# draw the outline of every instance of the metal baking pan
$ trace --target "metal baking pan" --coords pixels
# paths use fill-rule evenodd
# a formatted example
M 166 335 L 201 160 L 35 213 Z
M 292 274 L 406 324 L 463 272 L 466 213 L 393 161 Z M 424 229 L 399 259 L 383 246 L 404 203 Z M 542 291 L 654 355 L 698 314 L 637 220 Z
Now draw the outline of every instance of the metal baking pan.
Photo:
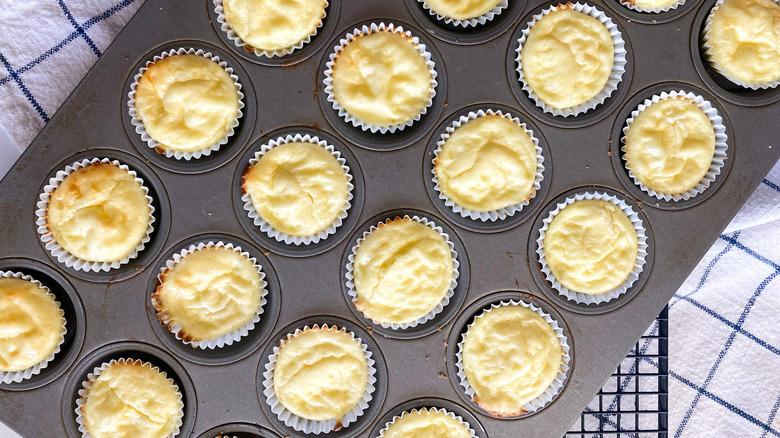
M 324 26 L 310 44 L 290 57 L 268 61 L 235 47 L 219 29 L 211 2 L 148 0 L 0 183 L 0 268 L 28 272 L 51 287 L 64 306 L 70 330 L 58 359 L 38 376 L 21 384 L 0 385 L 0 419 L 24 436 L 76 436 L 75 394 L 90 368 L 111 357 L 128 356 L 148 359 L 173 375 L 183 389 L 187 407 L 181 436 L 209 437 L 219 432 L 245 437 L 301 436 L 281 425 L 267 409 L 257 380 L 271 346 L 290 328 L 313 322 L 336 322 L 360 333 L 376 352 L 379 380 L 375 397 L 362 419 L 330 437 L 373 437 L 388 418 L 404 409 L 431 404 L 449 408 L 468 420 L 481 437 L 562 436 L 780 156 L 779 138 L 780 90 L 749 92 L 737 90 L 707 71 L 696 44 L 705 16 L 716 0 L 689 1 L 681 8 L 650 18 L 625 9 L 617 0 L 590 1 L 617 22 L 627 43 L 629 66 L 617 92 L 598 108 L 574 119 L 552 118 L 539 112 L 520 89 L 513 69 L 516 38 L 531 15 L 550 3 L 513 1 L 505 12 L 483 28 L 462 32 L 429 16 L 416 0 L 395 1 L 331 0 Z M 454 374 L 453 343 L 475 312 L 501 297 L 523 298 L 537 303 L 561 320 L 573 349 L 573 366 L 566 386 L 550 405 L 535 414 L 504 420 L 488 416 L 463 396 Z M 151 242 L 136 260 L 109 274 L 86 274 L 63 266 L 45 251 L 36 232 L 34 211 L 38 195 L 50 175 L 80 157 L 117 158 L 138 172 L 155 196 L 158 221 Z M 425 329 L 396 336 L 378 329 L 353 310 L 344 293 L 343 261 L 359 230 L 397 212 L 419 211 L 451 233 L 462 264 L 460 286 L 450 305 Z M 541 277 L 534 253 L 538 219 L 559 196 L 572 190 L 599 187 L 621 194 L 640 210 L 652 237 L 653 256 L 636 287 L 617 302 L 603 307 L 573 306 L 552 292 Z M 314 246 L 298 248 L 275 244 L 248 223 L 237 203 L 237 185 L 249 155 L 270 135 L 303 129 L 327 136 L 346 158 L 356 175 L 356 198 L 346 222 L 336 234 Z M 133 130 L 127 112 L 127 90 L 139 66 L 166 48 L 197 47 L 212 51 L 234 68 L 244 87 L 246 109 L 236 134 L 218 153 L 189 163 L 166 159 L 147 147 Z M 450 120 L 476 105 L 510 110 L 538 134 L 548 168 L 541 191 L 517 217 L 490 225 L 463 220 L 440 202 L 429 184 L 433 145 Z M 430 112 L 411 127 L 393 135 L 366 134 L 339 119 L 322 96 L 323 65 L 339 37 L 367 20 L 400 23 L 428 46 L 438 67 L 440 87 Z M 164 259 L 186 244 L 212 238 L 239 243 L 263 264 L 269 283 L 269 304 L 254 334 L 228 349 L 198 352 L 178 342 L 155 321 L 149 298 Z M 658 90 L 682 87 L 702 94 L 719 109 L 728 130 L 729 158 L 715 184 L 692 202 L 666 205 L 637 190 L 625 174 L 620 155 L 620 132 L 627 113 L 640 101 Z

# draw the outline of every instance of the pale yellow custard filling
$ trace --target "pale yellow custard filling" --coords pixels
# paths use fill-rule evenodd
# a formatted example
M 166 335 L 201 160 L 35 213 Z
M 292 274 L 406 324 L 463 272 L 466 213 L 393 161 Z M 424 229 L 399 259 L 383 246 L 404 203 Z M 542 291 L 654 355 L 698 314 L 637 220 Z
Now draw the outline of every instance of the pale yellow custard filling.
M 780 5 L 771 0 L 725 0 L 711 16 L 709 36 L 711 48 L 706 51 L 716 69 L 739 80 L 753 84 L 761 84 L 780 80 Z
M 474 399 L 481 407 L 497 416 L 513 416 L 524 412 L 523 406 L 543 394 L 553 382 L 561 368 L 562 358 L 562 348 L 560 340 L 548 322 L 537 313 L 519 305 L 507 305 L 492 309 L 477 317 L 464 336 L 462 358 L 464 369 L 468 383 L 475 392 Z
M 136 362 L 116 362 L 106 367 L 92 384 L 87 393 L 86 403 L 81 407 L 85 428 L 92 438 L 166 438 L 174 433 L 182 417 L 181 404 L 181 395 L 173 382 L 147 364 Z
M 680 1 L 681 0 L 621 0 L 621 2 L 632 5 L 642 8 L 650 10 L 659 10 L 671 6 Z
M 410 412 L 405 412 L 393 422 L 389 424 L 382 434 L 382 438 L 472 438 L 471 434 L 464 424 L 444 411 L 440 410 L 435 411 L 434 410 L 417 410 Z
M 426 4 L 431 10 L 440 15 L 458 20 L 467 20 L 473 18 L 479 17 L 487 13 L 497 6 L 503 0 L 426 0 Z
M 153 303 L 158 312 L 158 317 L 161 321 L 166 317 L 174 324 L 182 326 L 179 334 L 183 339 L 191 341 L 212 340 L 237 330 L 252 320 L 260 308 L 262 299 L 263 285 L 258 269 L 250 259 L 236 250 L 223 247 L 205 247 L 188 254 L 163 274 L 162 282 L 153 296 Z
M 450 288 L 454 272 L 452 253 L 444 237 L 430 227 L 409 218 L 396 218 L 392 222 L 379 224 L 358 247 L 353 266 L 355 289 L 357 293 L 356 307 L 369 318 L 380 323 L 411 323 L 432 311 L 440 304 Z
M 573 291 L 588 294 L 598 294 L 605 293 L 616 288 L 624 282 L 635 268 L 638 251 L 638 238 L 636 229 L 628 216 L 616 205 L 606 200 L 577 200 L 563 209 L 552 219 L 544 239 L 544 253 L 547 264 L 555 278 L 565 287 Z
M 64 314 L 59 305 L 47 291 L 31 281 L 15 278 L 0 278 L 0 372 L 15 372 L 27 369 L 46 360 L 62 342 L 65 322 Z
M 324 18 L 327 5 L 326 0 L 275 0 L 271 1 L 257 0 L 223 0 L 224 13 L 226 21 L 241 39 L 250 46 L 261 50 L 272 51 L 290 49 L 314 34 Z
M 612 71 L 614 60 L 614 45 L 609 30 L 597 19 L 584 13 L 573 10 L 566 4 L 544 16 L 533 25 L 521 52 L 522 68 L 525 79 L 533 92 L 546 104 L 557 109 L 571 108 L 587 102 L 597 96 L 605 87 Z
M 359 35 L 345 46 L 334 61 L 332 75 L 333 94 L 337 103 L 356 119 L 367 124 L 382 127 L 405 123 L 411 121 L 423 111 L 431 98 L 432 84 L 432 74 L 424 58 L 410 38 L 396 31 L 377 31 L 372 33 Z
M 283 342 L 276 359 L 273 378 L 274 393 L 282 405 L 296 416 L 315 421 L 337 420 L 356 406 L 361 399 L 366 390 L 368 379 L 368 367 L 365 354 L 359 341 L 343 330 L 333 327 L 308 329 Z
M 436 158 L 434 168 L 442 194 L 460 206 L 473 211 L 484 212 L 496 210 L 523 202 L 529 199 L 532 193 L 537 164 L 537 153 L 532 139 L 523 128 L 508 117 L 496 115 L 485 115 L 469 121 L 455 130 L 446 141 Z
M 158 142 L 160 149 L 182 152 L 192 152 L 210 148 L 231 133 L 231 128 L 239 114 L 239 93 L 234 81 L 228 72 L 215 62 L 197 54 L 184 54 L 166 57 L 149 65 L 139 81 L 135 91 L 135 104 L 137 115 L 149 135 Z
M 347 206 L 349 187 L 347 173 L 333 154 L 318 144 L 303 142 L 281 144 L 271 149 L 260 157 L 257 163 L 246 170 L 243 186 L 244 193 L 249 194 L 253 206 L 263 220 L 276 230 L 291 236 L 311 236 L 328 229 Z
M 715 145 L 715 134 L 713 125 L 708 116 L 691 100 L 683 98 L 668 98 L 652 104 L 637 115 L 626 131 L 624 154 L 626 166 L 643 185 L 649 189 L 666 194 L 678 194 L 686 192 L 697 186 L 709 170 L 714 155 Z
M 151 207 L 141 184 L 127 171 L 115 165 L 99 162 L 78 169 L 68 174 L 51 194 L 47 210 L 47 226 L 53 238 L 63 249 L 81 260 L 95 262 L 116 262 L 130 256 L 145 236 L 151 219 Z

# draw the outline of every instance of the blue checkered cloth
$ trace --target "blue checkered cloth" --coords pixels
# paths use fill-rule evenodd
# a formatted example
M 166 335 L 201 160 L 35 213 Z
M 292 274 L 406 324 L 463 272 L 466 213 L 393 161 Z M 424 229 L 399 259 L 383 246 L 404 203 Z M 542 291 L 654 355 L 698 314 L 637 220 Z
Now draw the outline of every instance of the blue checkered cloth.
M 780 438 L 780 318 L 780 199 L 780 165 L 776 165 L 670 302 L 669 331 L 669 429 L 673 437 L 747 436 Z M 18 145 L 26 148 L 144 0 L 53 0 L 23 1 L 0 0 L 0 125 Z M 609 383 L 611 391 L 634 383 L 618 379 Z M 639 361 L 639 367 L 657 367 L 653 358 Z M 655 348 L 649 340 L 639 345 L 640 353 Z M 658 331 L 655 324 L 648 332 Z

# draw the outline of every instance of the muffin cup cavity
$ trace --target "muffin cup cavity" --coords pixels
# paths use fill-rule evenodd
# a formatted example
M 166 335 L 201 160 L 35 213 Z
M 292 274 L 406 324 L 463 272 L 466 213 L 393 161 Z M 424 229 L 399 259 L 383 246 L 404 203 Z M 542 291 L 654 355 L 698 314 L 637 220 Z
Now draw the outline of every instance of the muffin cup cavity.
M 65 313 L 56 297 L 49 288 L 29 275 L 14 271 L 0 271 L 0 278 L 14 278 L 30 282 L 34 284 L 45 292 L 48 297 L 51 298 L 58 307 L 59 315 L 63 322 L 61 329 L 59 342 L 54 350 L 42 361 L 30 367 L 20 371 L 0 371 L 0 383 L 6 384 L 19 383 L 32 377 L 39 374 L 55 357 L 60 351 L 65 340 L 67 320 L 65 318 Z
M 78 390 L 79 397 L 76 401 L 76 421 L 78 425 L 78 431 L 81 432 L 83 438 L 90 438 L 91 436 L 86 429 L 85 422 L 83 415 L 83 408 L 87 401 L 89 390 L 103 371 L 110 366 L 117 364 L 125 364 L 148 367 L 151 370 L 160 373 L 170 384 L 175 390 L 178 397 L 179 406 L 179 410 L 176 427 L 175 431 L 167 438 L 172 438 L 178 435 L 183 424 L 184 410 L 185 406 L 182 400 L 182 394 L 179 387 L 172 378 L 168 377 L 166 373 L 150 363 L 137 359 L 131 359 L 121 358 L 119 359 L 112 359 L 95 368 L 92 372 L 88 374 L 87 380 L 82 382 L 82 388 Z
M 519 300 L 508 299 L 494 304 L 480 312 L 466 328 L 465 332 L 461 334 L 457 347 L 456 358 L 457 377 L 461 386 L 466 394 L 475 402 L 476 393 L 468 382 L 463 361 L 463 353 L 466 336 L 477 319 L 494 309 L 507 306 L 521 306 L 533 311 L 543 318 L 551 327 L 561 343 L 562 359 L 560 368 L 555 378 L 548 388 L 540 395 L 522 406 L 522 411 L 517 415 L 533 413 L 545 407 L 555 398 L 565 385 L 569 373 L 571 356 L 568 340 L 558 322 L 549 314 L 535 304 Z M 505 417 L 501 415 L 492 413 L 484 408 L 489 415 L 496 417 Z
M 231 243 L 209 241 L 190 246 L 173 255 L 171 259 L 167 260 L 158 277 L 158 287 L 152 295 L 151 301 L 157 313 L 157 319 L 171 331 L 177 339 L 194 348 L 209 349 L 221 348 L 239 341 L 251 331 L 260 320 L 267 302 L 266 297 L 268 293 L 263 267 L 258 264 L 257 260 L 239 246 L 235 246 Z M 257 311 L 248 322 L 239 328 L 229 333 L 213 339 L 193 340 L 182 331 L 182 326 L 171 319 L 165 310 L 160 298 L 161 290 L 168 272 L 184 259 L 188 255 L 205 248 L 225 248 L 237 252 L 243 257 L 252 262 L 258 273 L 261 283 L 261 296 L 260 305 Z
M 470 27 L 477 27 L 485 24 L 493 19 L 509 6 L 509 0 L 501 0 L 496 6 L 486 13 L 476 17 L 460 20 L 440 14 L 432 9 L 425 0 L 416 0 L 422 5 L 423 9 L 438 20 L 450 25 L 467 29 Z
M 701 39 L 701 47 L 705 60 L 721 75 L 738 86 L 752 90 L 757 90 L 773 88 L 777 88 L 780 83 L 780 79 L 768 82 L 756 83 L 748 82 L 735 77 L 721 66 L 714 60 L 713 46 L 711 43 L 712 36 L 710 35 L 713 18 L 717 11 L 725 0 L 717 0 L 715 4 L 710 11 L 705 21 Z M 777 4 L 779 0 L 772 0 Z
M 715 134 L 715 146 L 713 158 L 709 169 L 703 178 L 694 188 L 679 194 L 671 194 L 658 192 L 647 187 L 635 176 L 627 161 L 623 161 L 630 177 L 641 190 L 658 199 L 669 201 L 687 200 L 705 191 L 715 180 L 728 157 L 727 133 L 722 118 L 715 107 L 701 96 L 690 92 L 673 90 L 654 95 L 647 99 L 634 110 L 626 121 L 621 139 L 623 145 L 621 148 L 622 152 L 626 153 L 626 137 L 629 127 L 637 116 L 651 105 L 670 98 L 683 98 L 691 101 L 706 114 L 713 126 Z
M 303 245 L 315 244 L 335 233 L 347 217 L 352 204 L 354 188 L 351 171 L 341 153 L 326 141 L 314 135 L 307 134 L 303 135 L 299 134 L 289 135 L 279 137 L 263 144 L 250 160 L 242 176 L 242 194 L 241 199 L 244 204 L 243 208 L 248 216 L 258 228 L 271 238 L 286 244 Z M 248 171 L 259 162 L 263 155 L 272 149 L 281 145 L 299 142 L 319 145 L 328 151 L 339 163 L 347 176 L 347 197 L 344 205 L 336 218 L 326 229 L 313 235 L 303 236 L 297 236 L 289 235 L 278 230 L 263 219 L 253 204 L 249 193 L 244 187 L 244 180 Z
M 168 158 L 183 159 L 187 161 L 200 158 L 204 156 L 208 156 L 217 151 L 233 136 L 243 116 L 244 96 L 239 78 L 228 64 L 217 56 L 203 49 L 183 48 L 171 49 L 155 56 L 142 67 L 135 76 L 128 95 L 128 111 L 131 118 L 131 125 L 135 127 L 135 131 L 148 146 Z M 163 59 L 178 55 L 194 55 L 201 56 L 216 63 L 228 73 L 233 81 L 238 95 L 238 112 L 231 125 L 228 133 L 216 143 L 200 150 L 183 152 L 165 148 L 156 140 L 149 135 L 137 111 L 135 101 L 136 89 L 140 80 L 151 65 Z
M 666 6 L 660 7 L 649 7 L 637 5 L 634 1 L 630 0 L 620 0 L 620 3 L 625 7 L 632 10 L 644 13 L 649 13 L 656 14 L 670 11 L 678 8 L 686 3 L 686 0 L 678 0 L 671 4 Z
M 562 296 L 579 304 L 598 304 L 607 302 L 617 298 L 621 295 L 626 293 L 631 286 L 638 280 L 646 262 L 648 247 L 646 229 L 640 216 L 623 200 L 614 195 L 597 191 L 586 191 L 567 198 L 556 206 L 543 221 L 543 225 L 539 232 L 536 252 L 541 267 L 541 271 L 548 283 Z M 633 225 L 638 237 L 638 250 L 634 268 L 625 280 L 617 287 L 604 293 L 596 294 L 588 294 L 570 290 L 561 284 L 554 276 L 546 261 L 544 243 L 545 236 L 551 222 L 563 209 L 577 201 L 594 199 L 606 201 L 618 206 L 628 217 Z
M 436 95 L 436 88 L 438 84 L 436 66 L 431 58 L 431 54 L 420 40 L 409 31 L 404 30 L 402 26 L 391 23 L 387 24 L 381 22 L 363 25 L 360 29 L 356 28 L 339 40 L 339 44 L 329 56 L 330 60 L 326 63 L 325 78 L 323 82 L 325 86 L 324 90 L 328 101 L 341 118 L 355 127 L 373 133 L 378 132 L 382 134 L 400 131 L 418 121 L 425 115 L 433 104 L 433 100 Z M 385 126 L 379 126 L 363 122 L 352 115 L 338 103 L 334 93 L 332 80 L 333 68 L 338 57 L 345 47 L 358 37 L 377 32 L 391 32 L 402 36 L 411 42 L 415 48 L 425 60 L 431 75 L 430 92 L 425 107 L 411 120 L 401 123 Z
M 442 408 L 432 407 L 423 407 L 421 408 L 415 408 L 409 411 L 406 411 L 399 415 L 394 416 L 391 420 L 385 424 L 384 428 L 381 429 L 377 438 L 384 438 L 386 431 L 397 421 L 405 416 L 412 414 L 421 413 L 425 414 L 430 412 L 435 413 L 441 413 L 446 415 L 455 420 L 466 428 L 470 434 L 472 438 L 478 438 L 476 431 L 472 428 L 470 424 L 460 416 L 455 414 L 455 413 Z
M 500 110 L 486 109 L 481 109 L 475 112 L 471 111 L 466 115 L 461 116 L 451 124 L 441 136 L 434 151 L 432 178 L 435 190 L 442 201 L 455 212 L 463 217 L 484 222 L 502 220 L 512 216 L 529 204 L 541 188 L 541 183 L 544 178 L 544 159 L 538 138 L 533 134 L 535 133 L 517 118 Z M 488 115 L 496 115 L 508 118 L 521 127 L 534 143 L 537 161 L 532 190 L 528 198 L 522 202 L 498 209 L 485 212 L 473 211 L 459 205 L 448 197 L 442 192 L 436 172 L 436 161 L 446 142 L 455 131 L 463 125 L 470 121 Z
M 516 71 L 523 90 L 528 96 L 543 112 L 562 117 L 576 116 L 594 109 L 605 102 L 617 89 L 626 70 L 627 58 L 627 52 L 625 48 L 625 42 L 621 33 L 616 24 L 602 11 L 595 7 L 588 4 L 570 2 L 565 4 L 560 4 L 543 9 L 539 14 L 533 16 L 532 20 L 526 24 L 518 41 L 518 46 L 516 50 Z M 534 24 L 550 13 L 565 9 L 569 9 L 586 14 L 599 20 L 608 30 L 613 40 L 614 52 L 613 67 L 607 82 L 599 93 L 591 99 L 574 107 L 560 109 L 554 108 L 546 103 L 538 96 L 534 92 L 528 83 L 524 75 L 522 59 L 522 49 Z
M 55 174 L 44 187 L 43 191 L 39 196 L 36 213 L 37 218 L 36 223 L 38 232 L 45 247 L 55 259 L 73 269 L 86 272 L 107 272 L 112 269 L 116 269 L 137 257 L 151 239 L 155 221 L 153 201 L 144 182 L 132 169 L 116 160 L 110 160 L 106 158 L 94 158 L 90 159 L 84 159 L 67 166 Z M 53 237 L 48 225 L 48 209 L 51 195 L 68 175 L 79 169 L 87 167 L 99 163 L 109 164 L 127 171 L 140 185 L 145 194 L 150 212 L 146 233 L 136 247 L 129 255 L 118 261 L 108 262 L 98 262 L 83 260 L 66 251 Z
M 228 39 L 234 43 L 236 47 L 240 48 L 247 52 L 252 53 L 259 57 L 273 58 L 286 56 L 297 50 L 301 49 L 313 39 L 322 27 L 327 14 L 326 10 L 329 5 L 329 1 L 325 0 L 325 7 L 319 22 L 314 31 L 296 44 L 292 46 L 281 49 L 273 50 L 266 50 L 254 47 L 244 41 L 232 28 L 225 17 L 223 0 L 214 0 L 214 10 L 217 15 L 217 21 L 222 31 L 226 33 Z
M 263 393 L 266 399 L 266 403 L 281 422 L 297 431 L 309 434 L 325 434 L 348 427 L 352 423 L 356 421 L 368 408 L 377 384 L 375 361 L 372 357 L 373 355 L 361 338 L 345 328 L 339 328 L 332 326 L 315 324 L 311 326 L 307 325 L 290 333 L 273 348 L 273 352 L 268 359 L 263 374 Z M 365 391 L 360 401 L 349 411 L 337 420 L 318 421 L 305 419 L 294 414 L 281 403 L 274 392 L 274 372 L 278 354 L 285 343 L 297 336 L 310 330 L 336 330 L 348 334 L 360 344 L 365 356 L 368 368 L 368 377 Z
M 356 307 L 358 311 L 375 324 L 379 325 L 384 328 L 389 328 L 395 330 L 402 330 L 414 327 L 418 325 L 423 324 L 435 318 L 449 303 L 454 294 L 458 283 L 460 263 L 458 260 L 458 254 L 453 243 L 447 233 L 433 222 L 424 217 L 403 215 L 404 217 L 397 216 L 394 218 L 389 218 L 384 221 L 372 226 L 360 237 L 352 248 L 346 266 L 346 279 L 347 293 L 354 306 L 358 298 L 358 293 L 356 289 L 354 278 L 354 264 L 357 253 L 361 245 L 367 238 L 371 234 L 377 230 L 379 225 L 392 223 L 395 219 L 409 219 L 422 224 L 437 232 L 445 241 L 449 247 L 453 262 L 453 273 L 449 288 L 442 299 L 436 307 L 421 317 L 411 322 L 403 323 L 392 323 L 377 321 L 364 313 Z

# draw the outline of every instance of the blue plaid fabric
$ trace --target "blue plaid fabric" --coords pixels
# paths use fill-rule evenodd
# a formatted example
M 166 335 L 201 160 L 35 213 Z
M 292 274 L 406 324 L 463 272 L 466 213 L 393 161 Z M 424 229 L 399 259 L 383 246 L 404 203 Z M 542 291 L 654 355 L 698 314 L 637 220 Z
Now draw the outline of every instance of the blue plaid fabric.
M 772 171 L 670 302 L 669 325 L 669 429 L 673 437 L 737 436 L 780 437 L 780 316 L 780 211 L 780 168 L 779 164 Z M 139 0 L 54 0 L 22 1 L 0 0 L 0 124 L 14 141 L 23 147 L 27 146 L 143 2 Z M 630 390 L 635 381 L 617 379 L 609 381 L 605 390 L 614 391 L 617 386 Z M 657 370 L 657 362 L 649 358 L 637 362 L 642 372 Z M 639 352 L 652 352 L 658 347 L 649 340 L 639 344 Z M 615 399 L 607 408 L 616 409 L 620 400 Z M 658 329 L 655 324 L 647 330 L 651 334 Z
M 780 197 L 780 165 L 776 165 L 670 302 L 669 364 L 670 384 L 670 436 L 678 437 L 712 436 L 729 436 L 780 437 L 780 372 L 780 316 Z
M 18 145 L 26 147 L 68 96 L 121 29 L 141 5 L 144 0 L 54 0 L 22 1 L 0 0 L 0 124 Z

